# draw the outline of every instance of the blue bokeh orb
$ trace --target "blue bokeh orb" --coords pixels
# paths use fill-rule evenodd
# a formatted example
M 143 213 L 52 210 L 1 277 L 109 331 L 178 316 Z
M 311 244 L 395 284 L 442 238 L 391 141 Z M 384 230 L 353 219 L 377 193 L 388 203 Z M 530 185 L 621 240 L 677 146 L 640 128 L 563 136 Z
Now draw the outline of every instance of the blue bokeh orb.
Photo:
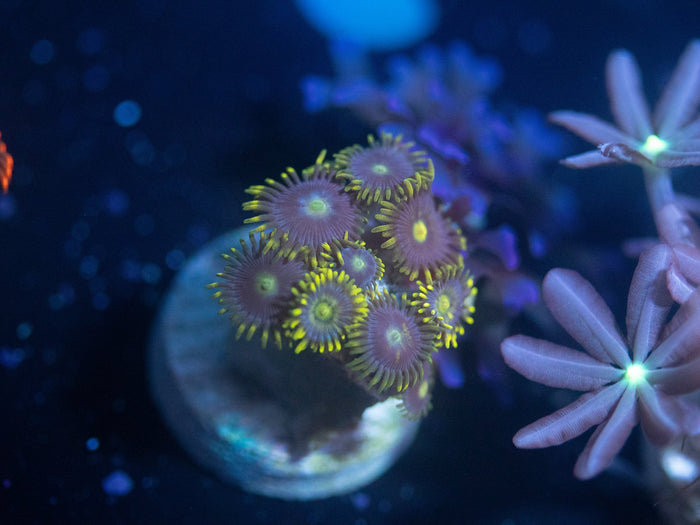
M 408 47 L 422 40 L 434 30 L 439 20 L 439 8 L 436 2 L 429 0 L 336 0 L 332 2 L 325 0 L 296 0 L 297 7 L 312 26 L 331 40 L 347 41 L 369 50 L 386 51 Z

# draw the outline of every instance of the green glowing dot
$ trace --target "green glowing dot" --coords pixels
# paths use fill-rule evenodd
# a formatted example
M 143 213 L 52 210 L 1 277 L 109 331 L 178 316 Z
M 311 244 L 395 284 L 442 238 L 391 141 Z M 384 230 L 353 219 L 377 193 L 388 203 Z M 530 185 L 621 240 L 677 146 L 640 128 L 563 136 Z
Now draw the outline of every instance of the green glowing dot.
M 413 237 L 417 242 L 422 243 L 426 241 L 428 236 L 428 232 L 427 227 L 424 221 L 420 219 L 413 223 L 413 227 L 412 232 Z
M 385 164 L 381 164 L 377 163 L 379 164 L 374 164 L 371 169 L 372 172 L 377 175 L 385 175 L 389 174 L 389 168 Z
M 314 215 L 322 215 L 320 216 L 326 215 L 328 208 L 327 202 L 319 198 L 310 201 L 308 205 L 309 214 Z
M 647 371 L 643 365 L 639 363 L 634 363 L 627 368 L 625 373 L 625 377 L 628 382 L 633 385 L 636 385 L 642 382 L 645 378 Z
M 333 319 L 335 316 L 335 305 L 329 300 L 320 300 L 313 306 L 313 315 L 315 319 L 322 322 L 326 322 Z
M 444 294 L 443 294 L 439 296 L 437 304 L 437 308 L 439 312 L 443 313 L 449 311 L 450 307 L 450 299 L 448 295 Z
M 403 335 L 400 329 L 396 327 L 391 327 L 386 330 L 386 339 L 388 343 L 392 346 L 399 346 L 403 338 Z
M 278 282 L 277 277 L 273 274 L 269 272 L 262 272 L 257 274 L 255 278 L 255 283 L 257 291 L 262 295 L 267 296 L 272 296 L 278 293 Z
M 364 259 L 360 256 L 358 255 L 359 256 L 354 256 L 351 261 L 351 265 L 352 269 L 358 272 L 363 271 L 365 268 L 367 264 Z
M 642 145 L 640 149 L 643 153 L 647 155 L 653 159 L 660 153 L 667 149 L 669 145 L 668 142 L 653 134 L 650 134 Z

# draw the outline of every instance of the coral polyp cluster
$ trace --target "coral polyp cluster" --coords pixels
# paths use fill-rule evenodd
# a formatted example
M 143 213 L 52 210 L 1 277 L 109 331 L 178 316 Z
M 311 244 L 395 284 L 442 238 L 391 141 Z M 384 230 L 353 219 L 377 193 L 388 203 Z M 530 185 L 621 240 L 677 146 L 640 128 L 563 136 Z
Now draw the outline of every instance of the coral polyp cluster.
M 435 353 L 457 347 L 457 338 L 473 320 L 476 289 L 471 275 L 464 268 L 466 240 L 430 190 L 433 181 L 432 160 L 400 137 L 384 133 L 378 140 L 370 135 L 367 146 L 354 145 L 328 158 L 323 151 L 312 165 L 300 171 L 288 167 L 277 180 L 268 178 L 265 185 L 253 185 L 245 191 L 255 198 L 243 204 L 243 210 L 258 213 L 244 223 L 259 223 L 249 232 L 249 242 L 240 241 L 242 248 L 224 256 L 227 262 L 218 282 L 208 285 L 236 328 L 235 334 L 251 340 L 258 332 L 263 347 L 271 338 L 282 351 L 321 353 L 346 372 L 349 378 L 379 401 L 395 395 L 402 413 L 410 418 L 420 418 L 429 410 L 436 365 Z

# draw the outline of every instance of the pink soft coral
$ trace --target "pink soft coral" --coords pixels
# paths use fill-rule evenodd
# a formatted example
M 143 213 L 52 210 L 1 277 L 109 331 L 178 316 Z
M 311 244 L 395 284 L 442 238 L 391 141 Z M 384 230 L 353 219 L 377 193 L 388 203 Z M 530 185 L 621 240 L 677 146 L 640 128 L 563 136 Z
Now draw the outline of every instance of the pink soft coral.
M 657 445 L 667 444 L 680 434 L 700 434 L 700 409 L 677 396 L 700 389 L 700 292 L 695 291 L 666 324 L 666 319 L 672 304 L 666 284 L 666 274 L 674 256 L 666 245 L 659 245 L 643 254 L 633 277 L 628 299 L 627 323 L 627 341 L 623 339 L 610 310 L 589 282 L 573 271 L 561 269 L 550 270 L 543 283 L 543 296 L 554 317 L 584 349 L 585 353 L 549 342 L 520 335 L 510 337 L 502 343 L 502 353 L 508 365 L 529 379 L 554 387 L 588 391 L 573 403 L 521 429 L 514 437 L 514 444 L 520 448 L 541 448 L 563 443 L 598 425 L 575 466 L 574 473 L 580 479 L 592 478 L 606 468 L 618 453 L 639 420 L 648 440 Z

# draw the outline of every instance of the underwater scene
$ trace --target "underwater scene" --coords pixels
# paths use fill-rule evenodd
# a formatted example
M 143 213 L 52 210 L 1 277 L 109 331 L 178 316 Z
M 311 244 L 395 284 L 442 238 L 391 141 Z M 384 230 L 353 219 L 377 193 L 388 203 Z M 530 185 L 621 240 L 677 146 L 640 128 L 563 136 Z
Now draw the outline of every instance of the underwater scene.
M 430 0 L 262 0 L 74 2 L 0 0 L 0 498 L 0 523 L 469 524 L 700 524 L 700 2 L 693 0 L 488 1 Z

